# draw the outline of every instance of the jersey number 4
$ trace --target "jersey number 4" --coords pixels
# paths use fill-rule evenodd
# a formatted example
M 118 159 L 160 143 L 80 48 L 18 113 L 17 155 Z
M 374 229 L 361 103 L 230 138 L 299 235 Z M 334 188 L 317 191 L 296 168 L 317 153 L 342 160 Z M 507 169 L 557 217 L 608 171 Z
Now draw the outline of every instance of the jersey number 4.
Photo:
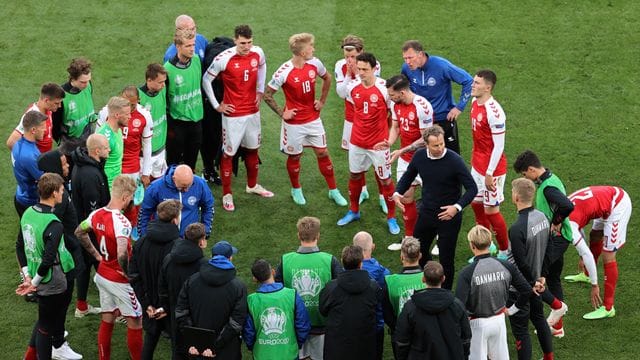
M 102 256 L 104 261 L 108 261 L 109 260 L 109 256 L 107 248 L 105 236 L 101 236 L 100 241 L 99 248 L 100 246 L 100 252 Z

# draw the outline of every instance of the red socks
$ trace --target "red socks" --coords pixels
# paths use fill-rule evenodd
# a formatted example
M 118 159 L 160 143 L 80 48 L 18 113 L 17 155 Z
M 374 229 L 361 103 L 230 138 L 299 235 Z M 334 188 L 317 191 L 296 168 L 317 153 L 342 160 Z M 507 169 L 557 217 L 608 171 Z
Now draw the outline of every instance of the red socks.
M 233 158 L 224 153 L 223 153 L 220 166 L 220 173 L 223 190 L 224 195 L 232 193 L 231 186 L 231 179 L 233 168 L 233 164 L 232 160 Z
M 553 329 L 558 330 L 562 329 L 563 327 L 563 318 L 562 316 L 554 326 L 553 324 Z
M 114 323 L 108 323 L 104 321 L 101 321 L 98 332 L 98 344 L 99 360 L 109 360 L 111 352 L 111 339 L 114 326 Z
M 544 353 L 543 356 L 543 360 L 554 360 L 554 353 L 552 352 L 550 353 Z
M 326 156 L 317 158 L 319 170 L 324 177 L 329 189 L 331 190 L 337 187 L 334 175 L 334 171 L 332 163 L 330 156 Z
M 33 346 L 29 346 L 23 358 L 23 360 L 37 360 L 37 352 L 35 347 Z
M 301 187 L 299 179 L 300 175 L 300 156 L 298 155 L 293 156 L 289 155 L 287 159 L 286 164 L 287 170 L 291 184 L 292 188 L 296 188 L 297 189 Z
M 488 214 L 486 216 L 490 223 L 492 228 L 496 235 L 496 239 L 498 243 L 499 250 L 508 250 L 509 244 L 507 229 L 507 227 L 502 215 L 499 211 L 498 213 Z
M 405 236 L 413 236 L 413 232 L 417 221 L 418 212 L 417 214 L 417 206 L 415 200 L 407 204 L 404 204 L 405 208 L 403 213 L 403 217 L 405 228 Z
M 362 179 L 364 179 L 364 174 L 361 174 L 361 178 L 357 180 L 349 179 L 348 187 L 349 191 L 350 206 L 350 210 L 355 213 L 359 212 L 359 199 L 362 189 L 362 183 L 363 183 Z
M 607 311 L 611 310 L 614 304 L 615 291 L 617 283 L 618 277 L 618 272 L 617 261 L 613 261 L 604 264 L 604 295 L 603 304 Z
M 140 360 L 142 352 L 143 344 L 143 328 L 135 329 L 127 328 L 127 344 L 129 352 L 131 359 L 136 360 Z
M 245 164 L 247 172 L 247 187 L 251 188 L 255 187 L 257 183 L 258 171 L 259 166 L 258 149 L 247 149 L 245 153 Z
M 86 301 L 87 300 L 77 300 L 76 304 L 76 308 L 82 311 L 86 311 L 88 309 L 88 305 Z
M 599 241 L 593 242 L 589 242 L 589 247 L 593 255 L 596 265 L 598 262 L 599 256 L 601 255 L 603 247 L 603 240 Z
M 384 196 L 385 202 L 388 208 L 387 219 L 395 218 L 395 201 L 392 200 L 392 196 L 394 192 L 395 188 L 393 180 L 389 179 L 389 183 L 385 185 L 379 179 L 379 184 L 381 184 L 382 188 L 381 194 Z
M 471 206 L 474 212 L 476 224 L 481 225 L 485 227 L 490 230 L 491 230 L 491 225 L 487 216 L 485 213 L 484 207 L 483 203 L 480 202 L 472 201 Z
M 550 306 L 553 310 L 557 310 L 561 308 L 562 307 L 562 303 L 558 298 L 554 297 L 553 301 L 550 305 Z

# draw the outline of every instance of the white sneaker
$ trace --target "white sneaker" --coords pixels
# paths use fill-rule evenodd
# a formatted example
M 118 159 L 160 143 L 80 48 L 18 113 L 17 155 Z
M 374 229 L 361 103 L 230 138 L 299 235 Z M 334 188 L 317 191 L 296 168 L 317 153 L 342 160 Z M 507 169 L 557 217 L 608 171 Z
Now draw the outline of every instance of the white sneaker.
M 388 250 L 393 251 L 397 251 L 401 250 L 401 243 L 397 242 L 395 242 L 391 244 L 387 247 Z
M 102 313 L 101 312 L 101 308 L 88 305 L 88 306 L 87 310 L 81 310 L 77 308 L 76 307 L 74 316 L 77 318 L 82 318 L 87 315 L 98 314 Z
M 273 192 L 267 190 L 259 184 L 257 184 L 252 188 L 246 187 L 246 192 L 251 194 L 255 194 L 258 195 L 262 197 L 269 198 L 274 196 Z
M 437 244 L 435 245 L 434 245 L 431 251 L 431 255 L 434 256 L 439 256 L 439 249 Z
M 560 309 L 554 310 L 552 309 L 547 319 L 547 323 L 551 326 L 555 325 L 567 312 L 568 311 L 568 307 L 566 303 L 562 302 L 562 305 Z
M 78 360 L 83 359 L 83 356 L 77 353 L 69 346 L 68 342 L 65 341 L 59 348 L 52 347 L 52 359 L 65 360 Z
M 231 193 L 224 195 L 222 200 L 223 202 L 223 209 L 231 212 L 235 210 L 235 207 L 233 201 L 233 197 Z

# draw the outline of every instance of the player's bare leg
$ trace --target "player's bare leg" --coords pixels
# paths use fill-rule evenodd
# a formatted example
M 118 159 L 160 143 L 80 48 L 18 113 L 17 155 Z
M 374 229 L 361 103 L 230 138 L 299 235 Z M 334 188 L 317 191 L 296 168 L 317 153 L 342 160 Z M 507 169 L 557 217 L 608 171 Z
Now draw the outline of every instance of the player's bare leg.
M 328 197 L 334 201 L 337 205 L 342 206 L 346 206 L 348 203 L 337 188 L 335 178 L 333 165 L 327 149 L 325 148 L 313 148 L 315 154 L 317 158 L 318 166 L 320 172 L 324 177 L 326 182 L 329 189 Z

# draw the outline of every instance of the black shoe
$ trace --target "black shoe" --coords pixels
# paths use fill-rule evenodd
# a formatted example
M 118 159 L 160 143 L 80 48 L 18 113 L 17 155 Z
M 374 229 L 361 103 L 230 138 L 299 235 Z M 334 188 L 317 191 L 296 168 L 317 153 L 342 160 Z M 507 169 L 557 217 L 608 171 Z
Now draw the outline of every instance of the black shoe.
M 38 301 L 38 297 L 36 293 L 30 293 L 26 295 L 25 294 L 24 298 L 26 302 L 30 302 L 37 303 Z
M 215 170 L 211 172 L 207 171 L 203 172 L 202 176 L 206 181 L 214 184 L 220 186 L 222 183 L 221 179 L 218 174 Z

